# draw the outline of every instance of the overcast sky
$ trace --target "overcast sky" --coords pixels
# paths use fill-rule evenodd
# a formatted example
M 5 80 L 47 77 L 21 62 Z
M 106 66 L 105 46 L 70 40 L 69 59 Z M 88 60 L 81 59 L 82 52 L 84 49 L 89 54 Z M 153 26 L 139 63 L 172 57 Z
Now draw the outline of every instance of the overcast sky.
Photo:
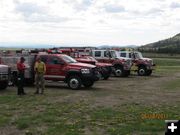
M 94 45 L 110 44 L 111 45 L 141 45 L 167 38 L 172 36 L 180 32 L 180 0 L 0 0 L 0 42 L 38 43 L 45 44 L 71 44 Z

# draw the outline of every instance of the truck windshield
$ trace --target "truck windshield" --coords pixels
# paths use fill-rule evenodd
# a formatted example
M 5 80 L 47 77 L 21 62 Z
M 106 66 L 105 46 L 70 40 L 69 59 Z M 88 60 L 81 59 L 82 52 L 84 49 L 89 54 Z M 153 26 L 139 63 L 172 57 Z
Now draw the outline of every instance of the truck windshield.
M 135 57 L 135 58 L 142 59 L 143 57 L 141 52 L 136 52 L 134 53 Z
M 111 51 L 111 56 L 112 58 L 116 58 L 119 57 L 118 52 L 116 51 Z
M 62 59 L 68 63 L 76 63 L 77 61 L 71 57 L 66 55 L 62 55 Z

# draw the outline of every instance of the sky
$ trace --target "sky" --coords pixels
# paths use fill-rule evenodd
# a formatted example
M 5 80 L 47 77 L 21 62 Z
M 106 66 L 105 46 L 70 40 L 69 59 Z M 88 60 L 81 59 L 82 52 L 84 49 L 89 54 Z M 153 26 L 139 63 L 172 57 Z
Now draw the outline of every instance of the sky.
M 180 33 L 180 0 L 0 0 L 0 42 L 19 43 L 49 44 L 54 45 L 80 45 L 84 46 L 113 45 L 142 45 L 168 38 Z

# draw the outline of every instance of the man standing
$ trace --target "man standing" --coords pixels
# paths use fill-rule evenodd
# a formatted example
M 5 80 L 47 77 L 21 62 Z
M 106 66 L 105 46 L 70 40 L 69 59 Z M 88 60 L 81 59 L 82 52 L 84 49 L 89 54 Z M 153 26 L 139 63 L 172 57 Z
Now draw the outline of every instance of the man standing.
M 24 92 L 24 87 L 23 89 L 24 85 L 24 73 L 26 68 L 24 64 L 25 60 L 25 58 L 23 57 L 21 57 L 19 62 L 17 63 L 18 75 L 18 87 L 17 94 L 19 95 L 23 95 L 27 94 Z
M 39 94 L 39 85 L 41 87 L 41 91 L 40 94 L 43 94 L 44 92 L 44 75 L 46 72 L 46 67 L 44 62 L 42 62 L 40 58 L 37 58 L 37 60 L 34 67 L 35 74 L 35 78 L 36 90 L 35 94 Z

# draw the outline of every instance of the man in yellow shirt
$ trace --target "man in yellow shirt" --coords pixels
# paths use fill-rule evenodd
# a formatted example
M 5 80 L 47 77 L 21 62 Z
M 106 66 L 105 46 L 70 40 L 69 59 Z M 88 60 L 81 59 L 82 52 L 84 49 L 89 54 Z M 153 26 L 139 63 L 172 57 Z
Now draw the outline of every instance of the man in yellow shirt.
M 34 67 L 35 74 L 35 78 L 36 90 L 35 94 L 39 94 L 39 89 L 41 86 L 41 90 L 40 94 L 43 94 L 44 92 L 44 84 L 45 80 L 44 79 L 44 75 L 46 72 L 46 66 L 44 62 L 42 62 L 40 58 L 37 58 L 37 60 Z

